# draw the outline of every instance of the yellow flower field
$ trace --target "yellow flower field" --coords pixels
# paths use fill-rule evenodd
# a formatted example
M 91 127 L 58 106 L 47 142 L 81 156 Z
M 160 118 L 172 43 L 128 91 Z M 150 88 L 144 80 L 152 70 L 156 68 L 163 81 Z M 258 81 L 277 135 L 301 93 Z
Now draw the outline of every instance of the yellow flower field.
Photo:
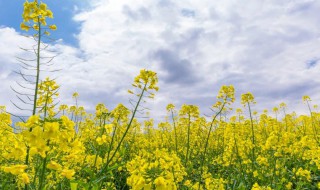
M 217 99 L 212 101 L 210 117 L 203 115 L 198 106 L 185 104 L 178 108 L 170 103 L 164 111 L 168 115 L 164 120 L 157 123 L 152 119 L 137 119 L 136 115 L 145 100 L 154 98 L 159 88 L 157 73 L 143 68 L 134 80 L 128 95 L 133 101 L 133 110 L 120 104 L 112 110 L 108 109 L 108 105 L 98 104 L 95 113 L 87 113 L 83 107 L 76 103 L 81 94 L 73 93 L 75 105 L 57 105 L 55 100 L 59 99 L 59 85 L 49 78 L 39 80 L 40 60 L 36 60 L 37 68 L 33 105 L 33 114 L 24 122 L 12 123 L 12 117 L 4 105 L 0 107 L 0 189 L 45 189 L 98 190 L 102 189 L 165 190 L 200 190 L 230 189 L 251 190 L 312 189 L 320 189 L 320 114 L 308 96 L 303 96 L 302 101 L 310 112 L 306 115 L 298 115 L 294 113 L 287 113 L 286 104 L 282 103 L 270 113 L 266 111 L 260 114 L 251 110 L 252 105 L 256 103 L 253 95 L 248 92 L 239 98 L 235 96 L 234 86 L 222 86 L 217 94 Z M 25 2 L 21 29 L 32 33 L 38 44 L 37 53 L 38 59 L 42 51 L 40 47 L 42 38 L 57 29 L 56 25 L 47 26 L 46 19 L 53 18 L 53 14 L 44 2 L 35 1 Z M 243 108 L 234 109 L 232 104 L 236 101 L 242 102 Z

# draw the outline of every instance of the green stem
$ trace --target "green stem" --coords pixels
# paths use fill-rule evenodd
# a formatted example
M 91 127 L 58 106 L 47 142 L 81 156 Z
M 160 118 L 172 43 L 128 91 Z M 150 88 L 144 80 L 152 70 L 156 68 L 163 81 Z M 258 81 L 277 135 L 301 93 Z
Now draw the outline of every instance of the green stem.
M 314 134 L 315 139 L 318 144 L 320 144 L 319 140 L 318 139 L 318 134 L 316 126 L 314 125 L 314 121 L 313 114 L 310 107 L 309 101 L 307 99 L 307 104 L 310 114 L 311 118 L 311 122 Z
M 39 20 L 39 19 L 38 17 L 38 22 L 39 30 L 38 35 L 37 52 L 37 68 L 36 79 L 36 83 L 34 95 L 33 107 L 33 111 L 32 114 L 34 115 L 36 114 L 37 102 L 38 88 L 39 84 L 40 72 L 40 55 L 41 39 L 41 24 Z
M 187 136 L 187 149 L 185 159 L 185 167 L 188 163 L 188 157 L 190 146 L 190 134 L 191 120 L 190 122 L 191 118 L 190 113 L 189 111 L 188 117 L 188 121 Z
M 43 160 L 43 163 L 41 175 L 39 181 L 39 190 L 42 190 L 42 187 L 45 181 L 44 177 L 45 177 L 46 168 L 47 158 L 47 154 L 46 152 L 46 156 Z M 47 142 L 47 145 L 49 145 L 49 139 Z
M 285 129 L 287 133 L 288 130 L 288 124 L 286 114 L 285 108 L 283 108 L 284 117 L 285 121 Z
M 173 113 L 173 110 L 171 110 L 171 114 L 173 122 L 174 131 L 175 139 L 175 144 L 176 154 L 178 154 L 178 150 L 177 146 L 178 142 L 177 137 L 177 132 L 176 128 L 175 121 Z
M 207 136 L 205 145 L 204 152 L 202 156 L 200 167 L 199 184 L 199 188 L 200 190 L 201 179 L 202 181 L 203 167 L 204 163 L 206 154 L 209 141 L 210 136 L 214 122 L 216 119 L 218 115 L 220 115 L 226 104 L 226 103 L 225 101 L 221 108 L 213 118 L 210 124 L 210 126 L 209 131 Z
M 109 147 L 107 155 L 107 164 L 109 162 L 110 154 L 113 147 L 113 144 L 115 140 L 113 139 L 115 139 L 116 131 L 116 125 L 115 125 L 113 130 L 112 137 Z M 120 115 L 117 120 L 117 126 L 119 124 L 120 126 L 119 122 L 120 118 Z
M 46 156 L 43 160 L 43 163 L 41 175 L 39 179 L 39 190 L 42 190 L 42 187 L 45 181 L 45 175 L 46 169 L 47 157 L 47 153 L 46 151 Z M 45 121 L 47 114 L 48 101 L 49 97 L 49 86 L 47 89 L 46 99 L 44 107 L 44 116 L 43 120 Z M 47 146 L 49 146 L 50 140 L 47 140 Z
M 250 116 L 250 120 L 252 133 L 252 147 L 253 145 L 252 150 L 252 172 L 254 172 L 255 166 L 254 168 L 255 156 L 255 138 L 254 129 L 252 116 L 251 109 L 249 102 L 247 102 L 248 107 Z
M 101 152 L 101 149 L 100 149 L 97 151 L 96 152 L 94 163 L 93 169 L 96 170 L 95 168 L 96 166 L 98 156 Z M 104 127 L 106 123 L 106 116 L 104 116 L 103 124 L 102 131 L 100 135 L 101 137 L 103 135 L 105 131 L 105 127 Z M 100 129 L 101 127 L 102 122 L 100 120 Z
M 244 171 L 242 163 L 242 159 L 239 153 L 239 149 L 237 143 L 236 137 L 235 136 L 235 132 L 234 134 L 234 145 L 236 149 L 237 159 L 238 163 L 239 161 L 241 175 L 242 177 L 242 179 L 245 183 L 246 188 L 248 189 L 248 185 L 246 179 L 244 175 L 245 175 L 245 171 Z
M 98 174 L 98 175 L 103 173 L 104 172 L 105 172 L 108 167 L 108 166 L 112 160 L 115 156 L 118 150 L 119 150 L 122 143 L 128 132 L 130 128 L 136 113 L 141 101 L 145 91 L 146 91 L 147 82 L 144 86 L 141 94 L 136 105 L 131 118 L 127 126 L 126 130 L 123 135 L 114 152 L 110 158 L 106 163 L 103 168 L 102 168 Z
M 36 113 L 37 103 L 38 85 L 39 85 L 40 71 L 40 56 L 41 38 L 41 25 L 39 17 L 38 18 L 38 23 L 37 23 L 39 27 L 38 33 L 37 52 L 36 54 L 37 58 L 37 64 L 36 81 L 35 91 L 34 93 L 33 108 L 32 115 L 35 115 Z M 30 148 L 31 147 L 27 146 L 25 162 L 25 163 L 28 167 L 29 163 Z M 28 185 L 26 184 L 24 188 L 24 190 L 28 190 Z M 29 130 L 29 132 L 31 132 L 33 128 L 31 127 Z

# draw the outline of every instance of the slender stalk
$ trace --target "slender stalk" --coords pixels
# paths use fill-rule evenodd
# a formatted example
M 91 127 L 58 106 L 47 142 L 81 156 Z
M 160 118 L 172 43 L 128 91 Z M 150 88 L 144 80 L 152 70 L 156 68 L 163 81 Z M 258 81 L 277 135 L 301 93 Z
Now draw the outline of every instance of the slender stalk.
M 109 147 L 107 155 L 107 163 L 109 161 L 110 155 L 113 145 L 116 133 L 116 126 L 115 124 L 113 131 L 112 137 Z M 119 123 L 120 115 L 117 120 L 117 125 Z
M 312 128 L 313 130 L 315 139 L 318 144 L 320 144 L 319 140 L 318 139 L 318 134 L 316 126 L 314 124 L 314 119 L 313 114 L 310 107 L 309 101 L 307 99 L 306 103 L 307 101 L 307 105 L 310 113 L 311 119 Z
M 96 166 L 98 155 L 99 157 L 99 153 L 101 152 L 101 148 L 100 150 L 99 148 L 100 151 L 97 151 L 96 152 L 94 163 L 93 167 L 94 171 Z M 104 127 L 106 123 L 106 116 L 104 116 L 103 124 L 102 131 L 100 135 L 102 136 L 103 135 L 105 131 L 105 127 Z M 100 126 L 101 128 L 101 123 L 103 122 L 100 122 Z
M 98 174 L 98 175 L 101 174 L 107 170 L 108 166 L 116 154 L 119 149 L 130 128 L 136 113 L 141 101 L 145 91 L 146 91 L 147 82 L 144 86 L 141 94 L 136 105 L 131 118 L 127 126 L 126 130 L 123 135 L 114 152 L 112 155 L 101 170 L 100 171 Z
M 43 163 L 41 175 L 39 179 L 39 190 L 42 190 L 42 187 L 45 182 L 45 174 L 46 170 L 47 156 L 48 152 L 46 152 L 46 155 L 44 159 L 43 157 Z M 45 121 L 47 114 L 48 101 L 49 95 L 49 87 L 47 88 L 46 101 L 44 107 L 44 116 L 43 120 Z M 47 141 L 47 146 L 49 146 L 50 142 L 49 138 Z
M 101 147 L 100 149 L 96 151 L 96 152 L 93 168 L 92 168 L 95 172 L 96 170 L 96 166 L 98 157 L 101 152 Z M 101 137 L 104 133 L 105 131 L 104 125 L 105 127 L 106 120 L 106 116 L 104 115 L 103 123 L 103 127 L 101 131 L 101 135 L 100 133 Z M 92 187 L 92 180 L 90 180 L 88 189 L 91 189 Z M 101 129 L 102 121 L 102 117 L 101 117 L 99 123 Z
M 178 142 L 177 137 L 177 132 L 176 128 L 175 121 L 173 113 L 173 110 L 171 110 L 171 114 L 173 122 L 174 131 L 175 139 L 175 143 L 176 155 L 178 153 L 178 149 L 177 146 Z
M 249 102 L 247 102 L 248 107 L 250 116 L 250 120 L 252 133 L 252 147 L 253 145 L 252 150 L 252 172 L 254 172 L 254 168 L 255 154 L 255 138 L 254 129 L 252 116 L 251 109 Z
M 39 179 L 39 188 L 37 189 L 41 190 L 43 189 L 42 187 L 45 182 L 45 175 L 46 169 L 47 159 L 47 154 L 46 152 L 46 156 L 44 159 L 43 157 L 43 162 L 41 175 Z M 48 146 L 50 141 L 50 140 L 48 140 L 47 143 Z
M 37 47 L 37 63 L 36 80 L 34 96 L 33 106 L 33 110 L 32 114 L 35 115 L 36 113 L 37 103 L 36 105 L 37 101 L 38 89 L 39 84 L 40 72 L 40 55 L 41 39 L 41 24 L 39 18 L 38 19 L 38 25 L 39 27 Z
M 234 141 L 234 145 L 236 150 L 237 160 L 239 162 L 241 175 L 242 176 L 242 180 L 246 181 L 245 182 L 245 185 L 248 190 L 248 187 L 245 176 L 244 176 L 245 174 L 242 163 L 242 159 L 239 153 L 239 149 L 237 144 L 237 140 L 235 134 L 236 133 L 233 133 Z
M 288 124 L 286 114 L 285 108 L 283 108 L 284 117 L 285 121 L 285 129 L 287 133 L 288 130 Z
M 200 186 L 203 172 L 203 167 L 205 159 L 206 154 L 209 141 L 210 136 L 214 122 L 216 119 L 218 115 L 220 115 L 226 104 L 226 102 L 224 102 L 221 108 L 216 114 L 213 118 L 210 124 L 210 126 L 209 131 L 207 136 L 204 150 L 201 161 L 200 167 L 199 184 L 199 188 L 200 190 Z
M 190 146 L 190 131 L 191 123 L 190 119 L 191 119 L 190 113 L 189 111 L 188 117 L 188 121 L 187 136 L 187 149 L 185 159 L 185 167 L 188 163 L 188 157 Z
M 37 178 L 37 175 L 40 169 L 39 167 L 41 166 L 39 166 L 35 168 L 35 173 L 34 178 L 32 183 L 34 187 L 35 186 Z
M 37 55 L 37 61 L 36 78 L 36 84 L 34 93 L 33 108 L 32 115 L 34 115 L 36 114 L 37 104 L 37 100 L 38 90 L 40 74 L 40 56 L 41 38 L 41 23 L 39 17 L 38 18 L 38 23 L 37 23 L 39 27 L 38 31 L 37 48 L 36 57 Z M 31 147 L 27 146 L 25 162 L 25 165 L 29 166 L 29 162 L 30 148 Z M 28 185 L 26 184 L 24 188 L 26 190 L 28 190 Z M 29 130 L 30 133 L 33 129 L 32 126 Z

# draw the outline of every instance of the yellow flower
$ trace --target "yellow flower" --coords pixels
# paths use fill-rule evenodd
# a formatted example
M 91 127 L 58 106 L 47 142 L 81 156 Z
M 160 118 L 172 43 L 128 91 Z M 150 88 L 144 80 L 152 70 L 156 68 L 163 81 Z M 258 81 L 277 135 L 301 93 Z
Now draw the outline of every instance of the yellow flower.
M 311 101 L 310 97 L 306 95 L 305 94 L 302 98 L 304 102 L 307 101 Z
M 268 159 L 267 158 L 260 155 L 256 158 L 257 163 L 262 166 L 268 166 L 269 164 Z M 270 147 L 270 145 L 267 146 Z
M 154 180 L 154 184 L 157 186 L 162 186 L 166 185 L 166 183 L 165 179 L 161 176 L 159 177 Z
M 102 135 L 102 136 L 97 138 L 96 141 L 99 145 L 101 145 L 106 142 L 106 135 Z
M 241 103 L 245 106 L 249 103 L 255 103 L 254 99 L 254 95 L 253 97 L 252 93 L 248 92 L 249 93 L 242 94 L 241 97 Z
M 52 161 L 48 164 L 47 165 L 48 170 L 49 169 L 56 170 L 61 170 L 62 166 L 54 161 Z
M 52 18 L 53 18 L 53 14 L 52 11 L 47 9 L 46 14 L 47 17 Z
M 77 97 L 78 99 L 79 95 L 77 92 L 74 92 L 72 96 L 72 97 L 76 99 Z M 57 26 L 53 25 L 52 25 L 48 27 L 51 27 L 49 28 L 53 27 L 53 28 Z
M 190 115 L 192 117 L 198 117 L 200 113 L 199 108 L 198 106 L 193 105 L 189 105 L 183 104 L 180 111 L 179 115 L 184 116 L 184 115 L 188 116 Z
M 112 132 L 113 128 L 113 124 L 106 124 L 104 128 L 105 128 L 106 132 L 107 134 L 108 132 L 108 134 Z
M 292 184 L 293 186 L 292 182 L 288 182 L 290 183 L 287 183 L 285 187 L 287 188 L 285 189 L 291 190 L 292 188 Z
M 66 116 L 61 116 L 62 123 L 64 127 L 66 127 L 69 131 L 73 131 L 74 129 L 75 123 Z
M 42 2 L 39 5 L 38 1 L 31 2 L 25 1 L 24 6 L 23 14 L 22 15 L 23 21 L 22 25 L 21 23 L 21 29 L 24 30 L 28 31 L 29 27 L 24 24 L 23 23 L 27 23 L 33 22 L 33 24 L 39 25 L 36 27 L 32 27 L 37 30 L 42 26 L 46 26 L 46 17 L 53 18 L 53 14 L 51 10 L 49 10 L 46 4 Z M 56 30 L 56 26 L 55 25 L 51 25 L 54 27 L 50 28 L 52 27 L 48 27 L 53 30 Z
M 134 94 L 134 92 L 130 90 L 128 90 L 128 93 L 133 94 Z
M 27 31 L 30 29 L 30 26 L 26 25 L 25 23 L 21 23 L 20 26 L 21 29 Z
M 274 113 L 278 113 L 279 109 L 276 107 L 274 107 L 273 110 Z
M 184 184 L 184 185 L 189 187 L 191 185 L 191 181 L 190 180 L 186 180 Z
M 14 175 L 18 175 L 24 173 L 24 171 L 27 167 L 27 165 L 15 165 L 8 167 L 4 167 L 3 170 L 4 172 L 13 174 Z
M 42 11 L 46 11 L 47 7 L 48 6 L 44 3 L 41 3 L 39 7 Z
M 262 188 L 258 185 L 260 184 L 256 183 L 252 186 L 252 189 L 250 190 L 261 190 Z
M 24 184 L 29 184 L 30 182 L 30 181 L 29 177 L 27 173 L 22 173 L 21 175 L 21 179 Z
M 35 24 L 33 25 L 33 29 L 38 30 L 39 30 L 39 25 Z
M 225 85 L 220 88 L 217 98 L 220 99 L 224 100 L 222 101 L 229 104 L 235 101 L 235 90 L 233 86 L 231 85 L 229 86 Z
M 44 125 L 44 137 L 48 139 L 52 138 L 57 137 L 57 135 L 59 131 L 59 123 L 57 122 L 51 122 L 53 123 L 46 122 Z
M 288 106 L 283 102 L 281 103 L 280 103 L 279 107 L 282 108 L 286 108 Z
M 307 170 L 305 170 L 300 167 L 297 171 L 296 174 L 298 176 L 303 177 L 307 179 L 307 181 L 311 181 L 311 172 Z
M 171 111 L 176 107 L 172 104 L 168 104 L 166 108 L 167 111 Z
M 71 178 L 72 180 L 75 173 L 75 171 L 74 170 L 64 169 L 63 169 L 61 173 L 62 176 L 66 177 L 66 178 L 71 180 Z
M 157 75 L 157 73 L 143 69 L 144 70 L 141 70 L 139 75 L 136 78 L 135 76 L 134 83 L 132 85 L 141 89 L 145 88 L 144 87 L 144 86 L 146 87 L 145 90 L 153 90 L 158 91 L 159 87 L 157 85 L 158 80 Z

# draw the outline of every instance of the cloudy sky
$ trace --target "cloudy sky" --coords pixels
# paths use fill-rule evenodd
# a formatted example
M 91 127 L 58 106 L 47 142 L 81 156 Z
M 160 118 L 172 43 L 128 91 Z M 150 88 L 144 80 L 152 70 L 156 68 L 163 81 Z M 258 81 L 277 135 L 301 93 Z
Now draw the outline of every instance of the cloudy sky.
M 166 115 L 165 106 L 169 103 L 173 103 L 180 107 L 183 103 L 200 105 L 203 114 L 210 114 L 209 108 L 215 101 L 215 96 L 222 85 L 234 85 L 236 89 L 237 101 L 240 102 L 240 95 L 249 91 L 255 95 L 257 103 L 254 107 L 255 110 L 271 109 L 282 102 L 286 103 L 290 112 L 306 113 L 307 109 L 300 98 L 304 95 L 310 95 L 313 104 L 318 104 L 320 100 L 320 1 L 312 0 L 268 0 L 263 1 L 249 0 L 227 0 L 223 1 L 201 0 L 197 1 L 191 0 L 176 1 L 170 0 L 138 0 L 134 1 L 114 0 L 67 0 L 63 1 L 45 0 L 56 17 L 49 23 L 55 23 L 59 29 L 50 36 L 58 40 L 50 48 L 60 54 L 55 59 L 53 68 L 63 69 L 58 73 L 43 73 L 41 77 L 49 76 L 56 79 L 61 86 L 60 95 L 60 103 L 73 104 L 72 93 L 77 91 L 80 95 L 79 104 L 92 111 L 97 103 L 105 103 L 111 110 L 118 102 L 129 106 L 128 100 L 131 96 L 127 92 L 133 79 L 143 67 L 158 72 L 160 90 L 155 99 L 147 102 L 147 107 L 152 109 L 152 118 L 161 119 Z M 27 48 L 32 46 L 32 42 L 23 36 L 24 32 L 19 29 L 23 0 L 8 1 L 0 0 L 0 105 L 7 105 L 8 110 L 15 113 L 19 111 L 9 102 L 16 100 L 10 86 L 16 86 L 15 81 L 22 80 L 12 71 L 20 69 L 15 56 L 28 57 L 19 47 Z M 241 106 L 236 102 L 235 107 Z

